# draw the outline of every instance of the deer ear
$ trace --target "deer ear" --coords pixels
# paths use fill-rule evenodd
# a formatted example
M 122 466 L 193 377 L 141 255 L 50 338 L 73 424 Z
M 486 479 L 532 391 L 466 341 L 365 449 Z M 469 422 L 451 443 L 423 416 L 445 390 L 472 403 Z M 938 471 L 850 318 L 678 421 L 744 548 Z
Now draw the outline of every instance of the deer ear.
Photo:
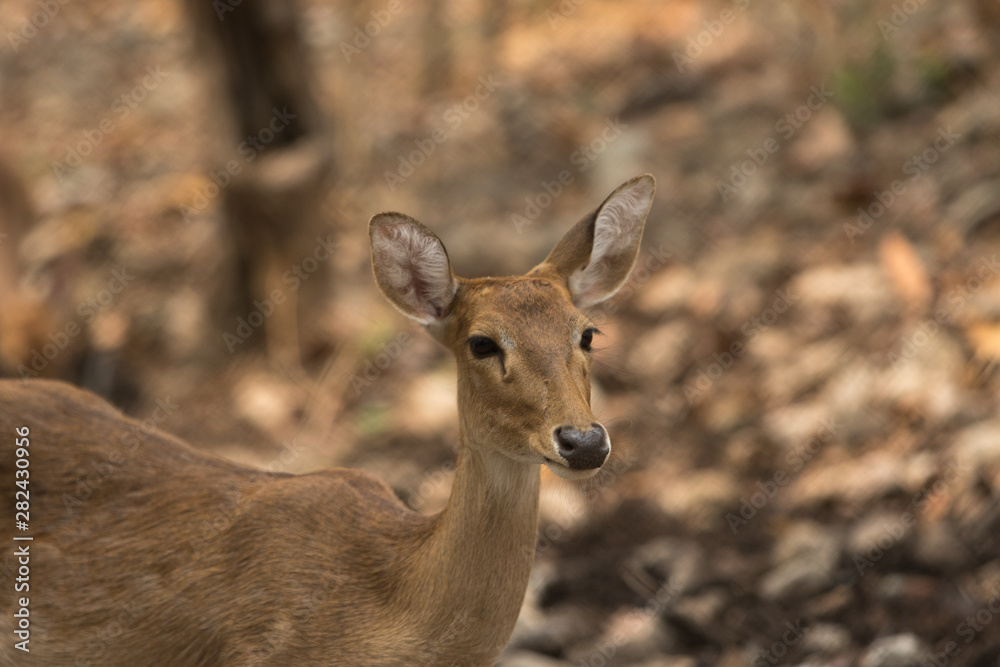
M 386 298 L 405 315 L 424 325 L 437 324 L 450 313 L 459 284 L 452 272 L 448 256 L 443 244 L 433 232 L 417 221 L 403 214 L 387 212 L 374 215 L 369 224 L 373 267 L 376 283 Z
M 591 214 L 575 225 L 559 242 L 541 265 L 531 272 L 553 271 L 566 282 L 575 305 L 580 308 L 586 308 L 597 304 L 614 295 L 626 281 L 636 261 L 646 218 L 651 206 L 656 182 L 651 174 L 646 174 L 629 180 L 619 187 Z

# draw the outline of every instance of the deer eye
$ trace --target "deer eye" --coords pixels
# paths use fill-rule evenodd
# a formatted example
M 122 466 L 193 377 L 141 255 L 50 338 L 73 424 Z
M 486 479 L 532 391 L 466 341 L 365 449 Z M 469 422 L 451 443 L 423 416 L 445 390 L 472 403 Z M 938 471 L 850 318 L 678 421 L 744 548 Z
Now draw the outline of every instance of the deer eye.
M 496 355 L 501 352 L 500 347 L 492 339 L 482 336 L 473 336 L 468 341 L 471 351 L 476 358 L 484 358 Z
M 594 328 L 588 328 L 581 333 L 580 348 L 585 351 L 590 351 L 594 334 L 600 332 Z

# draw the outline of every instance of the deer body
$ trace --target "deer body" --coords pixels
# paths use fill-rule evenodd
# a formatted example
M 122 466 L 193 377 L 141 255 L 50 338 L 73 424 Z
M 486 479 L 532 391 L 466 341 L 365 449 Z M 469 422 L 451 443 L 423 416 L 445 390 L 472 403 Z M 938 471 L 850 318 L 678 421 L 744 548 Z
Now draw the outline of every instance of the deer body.
M 609 454 L 607 435 L 589 412 L 589 333 L 574 300 L 611 295 L 630 271 L 653 189 L 651 176 L 625 183 L 601 208 L 571 231 L 545 262 L 524 277 L 465 280 L 453 277 L 441 242 L 418 223 L 397 214 L 380 214 L 371 225 L 376 280 L 390 301 L 455 352 L 459 366 L 460 446 L 451 498 L 442 513 L 428 517 L 407 509 L 386 485 L 366 472 L 338 468 L 300 476 L 256 471 L 201 452 L 172 437 L 141 426 L 91 394 L 54 381 L 0 381 L 0 497 L 3 503 L 0 621 L 0 663 L 34 665 L 422 665 L 492 666 L 511 634 L 527 585 L 536 541 L 540 463 L 567 478 L 594 475 Z M 17 428 L 29 427 L 30 531 L 14 530 L 15 476 L 13 444 Z M 18 595 L 30 600 L 30 654 L 14 649 Z M 632 240 L 602 247 L 600 213 L 609 211 Z M 19 565 L 15 549 L 29 550 L 30 590 L 12 593 Z M 609 284 L 581 274 L 596 257 L 614 268 Z M 14 543 L 13 536 L 28 534 L 34 541 Z M 617 265 L 609 251 L 624 253 Z

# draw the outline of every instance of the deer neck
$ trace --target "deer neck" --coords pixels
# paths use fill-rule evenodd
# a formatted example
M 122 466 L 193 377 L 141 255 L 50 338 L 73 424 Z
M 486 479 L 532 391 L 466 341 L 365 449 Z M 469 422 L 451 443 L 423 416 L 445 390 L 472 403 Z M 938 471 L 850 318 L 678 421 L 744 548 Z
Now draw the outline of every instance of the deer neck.
M 453 489 L 447 506 L 436 518 L 434 529 L 416 554 L 410 601 L 421 607 L 418 614 L 431 621 L 431 646 L 440 647 L 441 654 L 432 656 L 440 662 L 451 655 L 468 656 L 481 652 L 485 660 L 499 653 L 509 639 L 524 597 L 533 560 L 537 536 L 540 470 L 538 465 L 521 463 L 466 441 L 464 435 L 460 443 Z

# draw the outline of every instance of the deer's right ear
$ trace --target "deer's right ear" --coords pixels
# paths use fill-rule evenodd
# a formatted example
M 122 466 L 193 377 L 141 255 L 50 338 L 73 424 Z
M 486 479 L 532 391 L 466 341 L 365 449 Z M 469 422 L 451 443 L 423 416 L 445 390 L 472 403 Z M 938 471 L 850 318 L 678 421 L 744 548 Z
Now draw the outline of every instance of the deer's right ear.
M 443 244 L 433 232 L 417 221 L 403 214 L 388 212 L 375 215 L 369 223 L 373 267 L 376 283 L 384 295 L 400 312 L 425 326 L 438 323 L 450 313 L 459 284 L 451 270 L 449 258 Z

